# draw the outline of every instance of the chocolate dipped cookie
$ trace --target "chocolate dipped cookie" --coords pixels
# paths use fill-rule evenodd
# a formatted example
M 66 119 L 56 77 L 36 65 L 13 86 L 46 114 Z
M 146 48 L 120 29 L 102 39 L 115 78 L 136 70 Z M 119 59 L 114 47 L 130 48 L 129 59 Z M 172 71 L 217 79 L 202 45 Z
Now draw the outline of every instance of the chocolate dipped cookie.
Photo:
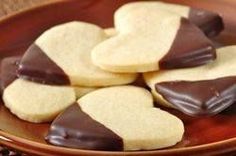
M 224 47 L 217 50 L 217 60 L 209 64 L 199 67 L 192 68 L 188 69 L 181 69 L 175 70 L 145 73 L 144 76 L 146 82 L 152 90 L 153 94 L 157 101 L 164 105 L 176 108 L 185 113 L 191 115 L 213 115 L 218 113 L 222 111 L 231 105 L 235 103 L 236 99 L 236 65 L 235 67 L 236 59 L 236 46 L 227 46 L 229 47 Z
M 95 150 L 118 151 L 145 150 L 149 150 L 163 148 L 175 145 L 178 142 L 182 139 L 184 128 L 181 120 L 165 111 L 153 107 L 153 100 L 151 94 L 146 90 L 142 88 L 133 86 L 118 86 L 116 87 L 111 87 L 97 90 L 86 95 L 81 98 L 73 105 L 66 110 L 58 117 L 54 120 L 46 137 L 46 141 L 55 145 L 75 148 Z

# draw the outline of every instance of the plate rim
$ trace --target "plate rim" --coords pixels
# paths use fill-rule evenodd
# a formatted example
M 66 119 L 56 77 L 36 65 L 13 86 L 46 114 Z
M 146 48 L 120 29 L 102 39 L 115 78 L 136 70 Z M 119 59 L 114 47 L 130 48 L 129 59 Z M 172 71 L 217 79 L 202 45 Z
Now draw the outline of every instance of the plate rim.
M 205 144 L 194 146 L 169 149 L 152 150 L 148 151 L 104 151 L 90 150 L 76 149 L 64 147 L 55 146 L 53 145 L 40 143 L 13 135 L 7 132 L 0 130 L 0 136 L 2 136 L 14 142 L 14 140 L 16 144 L 20 144 L 25 145 L 30 147 L 39 148 L 39 147 L 43 149 L 51 152 L 55 151 L 68 153 L 73 154 L 79 154 L 77 153 L 84 154 L 93 154 L 100 155 L 104 154 L 109 155 L 119 155 L 123 154 L 128 155 L 133 155 L 152 154 L 170 154 L 182 152 L 194 152 L 210 150 L 219 148 L 223 146 L 228 146 L 228 149 L 225 149 L 225 151 L 230 152 L 236 150 L 236 138 L 233 138 L 216 142 Z M 213 152 L 218 152 L 216 151 L 210 151 Z
M 151 154 L 149 155 L 156 154 L 171 154 L 185 152 L 192 152 L 205 151 L 219 148 L 225 146 L 225 151 L 228 152 L 236 151 L 236 137 L 220 141 L 205 144 L 193 146 L 176 148 L 174 149 L 165 149 L 146 151 L 103 151 L 89 150 L 77 149 L 62 147 L 46 144 L 41 143 L 23 138 L 17 136 L 0 129 L 0 136 L 2 136 L 14 142 L 13 145 L 9 144 L 9 141 L 4 141 L 0 140 L 0 143 L 7 146 L 12 147 L 16 147 L 18 143 L 19 144 L 25 145 L 29 147 L 40 148 L 51 152 L 55 151 L 62 152 L 67 152 L 71 154 L 89 154 L 104 155 L 102 154 L 111 155 L 134 155 Z M 77 1 L 75 0 L 55 0 L 57 1 L 50 2 L 46 2 L 42 4 L 28 8 L 6 15 L 0 19 L 0 26 L 9 20 L 16 18 L 19 16 L 23 16 L 28 13 L 32 11 L 35 11 L 43 9 L 59 3 L 67 3 L 73 1 Z M 20 149 L 24 152 L 24 148 Z M 235 146 L 234 148 L 232 147 Z

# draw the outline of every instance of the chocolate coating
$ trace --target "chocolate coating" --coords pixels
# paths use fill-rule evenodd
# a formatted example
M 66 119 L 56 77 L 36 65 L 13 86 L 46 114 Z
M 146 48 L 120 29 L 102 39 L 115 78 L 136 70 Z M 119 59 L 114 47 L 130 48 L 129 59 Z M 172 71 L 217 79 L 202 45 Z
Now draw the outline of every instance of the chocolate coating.
M 1 91 L 2 91 L 15 80 L 18 78 L 16 73 L 17 73 L 18 66 L 21 59 L 21 57 L 19 56 L 16 56 L 12 57 L 8 57 L 2 60 L 1 65 Z
M 84 112 L 81 109 L 77 103 L 75 103 L 67 109 L 60 115 L 54 120 L 46 137 L 45 138 L 47 142 L 55 145 L 68 147 L 75 148 L 95 150 L 118 151 L 123 150 L 123 142 L 121 138 L 113 132 L 100 123 L 94 120 L 88 115 Z
M 194 81 L 193 82 L 189 81 L 177 81 L 157 83 L 155 86 L 157 92 L 167 101 L 173 105 L 178 109 L 183 112 L 187 114 L 195 116 L 198 115 L 213 115 L 218 113 L 222 111 L 231 105 L 236 102 L 236 75 L 231 77 L 225 77 L 212 80 Z
M 219 113 L 222 115 L 229 115 L 227 116 L 235 115 L 236 113 L 236 103 L 232 104 L 232 105 L 228 107 L 224 110 L 221 112 Z
M 224 28 L 224 26 L 222 18 L 216 13 L 205 10 L 193 8 L 191 8 L 189 12 L 189 14 L 188 18 L 190 21 L 191 22 L 195 24 L 209 37 L 213 37 L 218 35 Z
M 68 77 L 64 71 L 54 62 L 35 44 L 32 44 L 25 53 L 20 63 L 18 73 L 19 77 L 30 80 L 31 81 L 40 83 L 44 84 L 61 85 L 69 85 L 70 81 Z
M 170 49 L 166 55 L 160 60 L 159 65 L 161 69 L 166 69 L 183 68 L 192 67 L 202 65 L 208 63 L 216 58 L 216 52 L 214 47 L 211 41 L 204 35 L 200 29 L 191 23 L 186 19 L 185 18 L 181 18 L 181 23 L 175 38 Z

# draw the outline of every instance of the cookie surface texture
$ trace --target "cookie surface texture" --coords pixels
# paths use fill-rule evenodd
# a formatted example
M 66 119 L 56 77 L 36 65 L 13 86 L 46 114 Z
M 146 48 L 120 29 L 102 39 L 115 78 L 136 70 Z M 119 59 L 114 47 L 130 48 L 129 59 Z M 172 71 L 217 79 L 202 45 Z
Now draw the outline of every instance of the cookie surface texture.
M 186 18 L 191 22 L 197 26 L 209 37 L 216 36 L 224 29 L 224 24 L 222 19 L 220 15 L 216 13 L 205 10 L 194 8 L 192 8 L 188 6 L 174 4 L 161 2 L 155 2 L 151 1 L 153 2 L 137 2 L 129 3 L 121 7 L 117 13 L 116 11 L 115 18 L 115 19 L 120 19 L 127 15 L 128 14 L 126 13 L 139 8 L 145 8 L 150 9 L 163 10 L 171 12 L 179 15 Z M 120 25 L 119 20 L 114 20 L 119 22 L 115 24 L 118 28 Z
M 25 80 L 21 79 L 17 79 L 11 83 L 3 92 L 3 100 L 6 107 L 10 109 L 11 112 L 20 118 L 27 121 L 38 123 L 43 122 L 47 122 L 51 121 L 61 112 L 66 108 L 72 104 L 76 100 L 74 89 L 69 87 L 61 87 L 45 85 L 35 83 Z

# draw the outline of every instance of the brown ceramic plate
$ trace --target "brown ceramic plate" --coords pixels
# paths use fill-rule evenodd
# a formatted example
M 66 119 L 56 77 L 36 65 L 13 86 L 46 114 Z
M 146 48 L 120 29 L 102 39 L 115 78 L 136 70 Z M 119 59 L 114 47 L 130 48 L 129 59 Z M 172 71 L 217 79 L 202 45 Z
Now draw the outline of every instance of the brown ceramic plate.
M 47 132 L 50 125 L 49 123 L 43 124 L 35 124 L 23 121 L 13 115 L 3 106 L 3 102 L 0 102 L 0 137 L 0 143 L 11 148 L 17 149 L 26 153 L 41 155 L 46 155 L 50 156 L 55 155 L 138 155 L 206 155 L 224 154 L 228 152 L 232 153 L 236 153 L 236 108 L 235 106 L 220 114 L 213 117 L 209 117 L 193 118 L 186 116 L 179 112 L 174 110 L 168 110 L 182 119 L 185 125 L 186 132 L 185 132 L 183 140 L 175 146 L 167 149 L 149 151 L 127 152 L 117 152 L 95 151 L 75 149 L 65 148 L 49 145 L 44 141 L 44 137 Z M 52 26 L 62 23 L 74 20 L 79 20 L 97 24 L 105 28 L 112 26 L 112 18 L 114 10 L 123 4 L 132 0 L 121 0 L 117 1 L 105 0 L 69 0 L 67 1 L 61 1 L 41 6 L 12 15 L 0 21 L 0 59 L 9 56 L 20 54 L 22 54 L 31 43 L 44 31 Z M 227 38 L 227 31 L 222 34 L 223 38 Z M 232 33 L 228 33 L 232 37 L 231 43 L 235 39 Z M 198 2 L 205 2 L 207 1 L 200 0 Z M 216 2 L 221 0 L 213 0 Z M 220 4 L 221 8 L 224 4 Z M 214 3 L 214 5 L 219 3 Z

